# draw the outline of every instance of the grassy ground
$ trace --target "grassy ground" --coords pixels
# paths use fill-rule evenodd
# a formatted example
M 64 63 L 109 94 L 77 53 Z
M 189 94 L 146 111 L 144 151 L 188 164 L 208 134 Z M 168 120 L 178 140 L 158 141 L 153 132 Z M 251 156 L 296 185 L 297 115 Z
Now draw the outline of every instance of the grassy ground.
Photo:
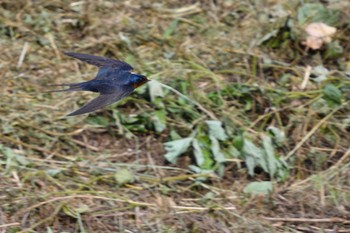
M 350 232 L 350 105 L 350 53 L 349 34 L 350 3 L 346 1 L 240 1 L 236 0 L 216 1 L 166 1 L 158 3 L 151 1 L 18 1 L 2 0 L 0 4 L 0 91 L 0 133 L 0 232 Z M 96 74 L 96 68 L 62 55 L 62 51 L 72 51 L 122 59 L 130 63 L 137 72 L 144 74 L 154 81 L 139 89 L 125 100 L 95 113 L 76 117 L 64 116 L 93 97 L 92 93 L 47 93 L 50 84 L 68 83 L 91 79 Z M 338 29 L 330 43 L 317 50 L 308 49 L 303 42 L 307 38 L 303 28 L 311 22 L 323 22 Z

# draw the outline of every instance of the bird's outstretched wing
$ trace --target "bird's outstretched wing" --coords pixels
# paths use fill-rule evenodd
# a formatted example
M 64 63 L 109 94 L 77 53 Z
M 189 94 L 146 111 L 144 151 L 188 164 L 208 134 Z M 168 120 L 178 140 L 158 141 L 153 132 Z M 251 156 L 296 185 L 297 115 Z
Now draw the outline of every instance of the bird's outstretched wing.
M 96 66 L 100 68 L 103 67 L 111 67 L 116 68 L 122 70 L 129 71 L 133 70 L 133 67 L 127 63 L 122 61 L 113 59 L 96 56 L 85 54 L 75 53 L 69 52 L 65 52 L 64 54 L 80 60 L 85 62 Z
M 102 94 L 89 102 L 82 107 L 75 111 L 67 115 L 68 116 L 73 116 L 91 112 L 95 111 L 120 100 L 121 99 L 129 95 L 130 95 L 133 90 L 133 88 L 124 88 L 110 94 Z

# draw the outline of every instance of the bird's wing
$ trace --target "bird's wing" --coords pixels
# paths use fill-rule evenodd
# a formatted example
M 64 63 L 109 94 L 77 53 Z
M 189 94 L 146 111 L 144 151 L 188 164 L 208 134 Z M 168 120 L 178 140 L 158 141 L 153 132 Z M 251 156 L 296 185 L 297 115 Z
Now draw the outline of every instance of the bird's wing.
M 68 116 L 73 116 L 91 112 L 102 108 L 120 100 L 121 99 L 129 95 L 130 95 L 133 90 L 133 88 L 127 88 L 125 91 L 125 88 L 110 94 L 102 94 L 89 102 L 82 107 L 75 111 L 67 115 Z
M 120 84 L 124 83 L 126 78 L 128 77 L 129 71 L 126 72 L 118 68 L 110 67 L 104 66 L 106 67 L 101 67 L 96 75 L 95 79 L 98 80 L 109 80 L 113 79 L 115 83 L 116 82 Z
M 96 56 L 85 54 L 76 53 L 68 52 L 64 53 L 64 54 L 80 60 L 85 62 L 96 66 L 100 68 L 103 67 L 111 67 L 116 68 L 122 70 L 129 71 L 133 70 L 133 67 L 127 63 L 122 61 L 113 59 Z

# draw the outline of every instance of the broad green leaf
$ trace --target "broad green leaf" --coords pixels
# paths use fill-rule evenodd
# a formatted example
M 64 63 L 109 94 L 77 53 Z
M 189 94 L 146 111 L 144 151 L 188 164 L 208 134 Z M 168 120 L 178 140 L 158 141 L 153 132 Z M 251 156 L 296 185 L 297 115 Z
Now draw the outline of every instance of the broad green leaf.
M 171 130 L 170 133 L 170 137 L 172 140 L 176 140 L 181 139 L 181 137 L 175 130 Z
M 273 136 L 275 141 L 278 145 L 282 145 L 285 142 L 286 138 L 285 134 L 282 130 L 278 128 L 273 126 L 269 126 L 267 129 L 267 131 L 271 133 Z
M 322 22 L 329 25 L 335 24 L 339 19 L 339 15 L 340 15 L 338 11 L 334 10 L 327 9 L 324 4 L 318 3 L 307 3 L 305 4 L 304 4 L 298 9 L 297 16 L 298 23 L 302 26 L 307 23 L 318 22 Z
M 133 173 L 130 170 L 126 169 L 119 169 L 115 174 L 115 178 L 117 182 L 117 184 L 121 186 L 122 185 L 129 183 L 133 183 L 135 181 L 135 177 Z
M 202 165 L 200 167 L 203 169 L 209 169 L 209 170 L 213 169 L 213 167 L 215 163 L 213 159 L 213 158 L 210 146 L 211 146 L 210 143 L 209 139 L 208 142 L 201 139 L 198 139 L 199 144 L 201 148 L 204 159 L 204 161 Z
M 256 160 L 253 156 L 249 155 L 248 154 L 245 158 L 245 163 L 247 167 L 248 171 L 248 173 L 250 176 L 254 176 L 255 172 L 254 174 L 254 170 L 257 165 Z
M 327 84 L 324 88 L 323 90 L 324 96 L 326 99 L 338 105 L 340 105 L 342 101 L 342 94 L 341 92 L 335 85 L 331 84 Z
M 266 160 L 268 168 L 268 172 L 272 178 L 274 176 L 277 170 L 278 164 L 279 163 L 275 156 L 271 138 L 266 135 L 263 135 L 262 137 L 263 141 L 263 145 L 265 150 L 266 156 Z
M 223 141 L 227 139 L 227 136 L 222 126 L 222 122 L 213 120 L 208 120 L 210 121 L 206 121 L 207 124 L 209 128 L 209 134 L 214 137 L 218 139 L 219 140 Z
M 193 147 L 193 151 L 196 162 L 196 164 L 200 167 L 202 166 L 205 160 L 204 156 L 203 155 L 202 150 L 197 140 L 198 139 L 193 139 L 192 145 Z
M 251 160 L 254 159 L 254 164 L 261 167 L 265 172 L 268 172 L 268 167 L 266 162 L 265 157 L 266 156 L 264 150 L 263 150 L 255 145 L 254 143 L 247 139 L 245 139 L 244 144 L 243 151 L 242 151 L 247 163 L 248 161 L 251 166 L 253 164 Z M 254 174 L 254 169 L 252 168 L 250 168 L 250 175 Z
M 263 181 L 259 182 L 253 182 L 249 184 L 244 188 L 243 192 L 247 194 L 256 195 L 267 195 L 273 191 L 273 187 L 272 182 L 268 181 Z
M 239 158 L 240 156 L 240 151 L 239 151 L 231 144 L 229 144 L 227 148 L 223 149 L 223 153 L 225 154 L 225 158 Z
M 196 136 L 197 141 L 199 146 L 201 150 L 201 153 L 204 159 L 204 161 L 200 166 L 201 169 L 213 169 L 213 167 L 215 163 L 211 149 L 211 142 L 208 136 L 208 135 L 207 131 L 203 128 L 199 128 L 197 131 Z
M 238 150 L 242 150 L 244 146 L 244 137 L 241 135 L 237 135 L 239 136 L 234 137 L 233 142 L 234 147 L 238 149 Z
M 216 137 L 215 137 L 211 135 L 210 137 L 211 143 L 211 150 L 215 160 L 217 163 L 221 163 L 225 162 L 225 158 L 222 152 L 221 151 L 219 142 Z
M 244 140 L 243 152 L 246 154 L 253 155 L 251 156 L 258 157 L 263 157 L 263 150 L 262 152 L 261 148 L 257 147 L 251 140 L 247 139 Z
M 178 157 L 185 152 L 186 152 L 190 145 L 193 139 L 192 137 L 187 137 L 189 138 L 185 138 L 177 140 L 164 143 L 165 150 L 168 152 L 164 155 L 167 160 L 172 163 L 175 163 L 177 158 Z

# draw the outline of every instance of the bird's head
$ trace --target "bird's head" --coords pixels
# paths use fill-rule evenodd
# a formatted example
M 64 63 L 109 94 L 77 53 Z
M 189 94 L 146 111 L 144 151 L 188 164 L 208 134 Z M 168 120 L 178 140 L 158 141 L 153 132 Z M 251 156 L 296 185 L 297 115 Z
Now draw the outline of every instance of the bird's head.
M 132 73 L 130 80 L 130 81 L 132 84 L 134 88 L 136 88 L 148 82 L 149 81 L 150 81 L 146 76 L 138 74 L 134 74 Z

